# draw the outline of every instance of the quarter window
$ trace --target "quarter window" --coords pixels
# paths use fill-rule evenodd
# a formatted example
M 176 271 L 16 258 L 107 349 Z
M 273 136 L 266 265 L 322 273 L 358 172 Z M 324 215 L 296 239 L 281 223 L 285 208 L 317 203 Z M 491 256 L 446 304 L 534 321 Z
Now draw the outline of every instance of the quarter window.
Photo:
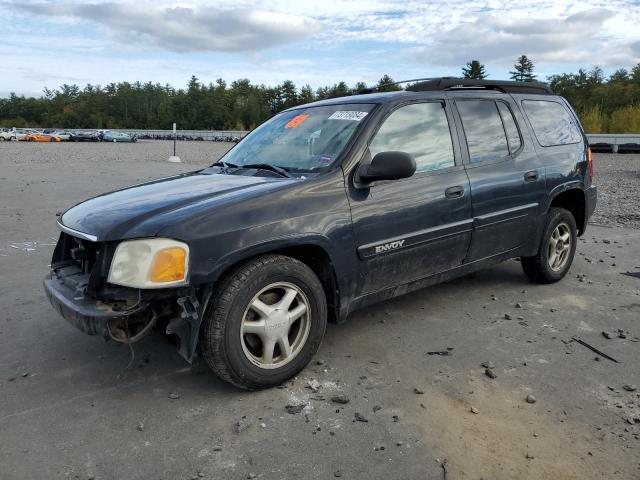
M 512 155 L 521 147 L 521 138 L 514 118 L 512 112 L 505 102 L 497 102 L 497 103 L 503 122 L 504 127 L 507 137 L 510 152 Z
M 405 152 L 413 156 L 416 162 L 416 171 L 420 172 L 437 170 L 454 166 L 455 162 L 451 135 L 445 110 L 440 102 L 429 102 L 408 105 L 395 110 L 384 122 L 369 145 L 370 152 L 372 157 L 381 152 L 388 151 L 400 151 Z
M 545 147 L 578 143 L 581 141 L 581 135 L 566 108 L 558 102 L 537 100 L 525 100 L 522 103 L 527 116 L 529 119 L 537 139 L 541 146 Z
M 457 107 L 461 117 L 469 151 L 471 163 L 475 163 L 499 160 L 509 155 L 509 150 L 503 124 L 495 102 L 487 100 L 462 100 L 457 102 Z

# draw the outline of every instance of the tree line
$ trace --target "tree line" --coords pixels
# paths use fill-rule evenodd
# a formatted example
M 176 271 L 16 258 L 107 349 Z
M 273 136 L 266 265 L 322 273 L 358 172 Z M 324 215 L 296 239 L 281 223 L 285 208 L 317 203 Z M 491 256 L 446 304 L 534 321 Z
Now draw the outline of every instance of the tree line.
M 171 129 L 173 121 L 182 129 L 243 130 L 252 129 L 273 115 L 287 108 L 317 100 L 354 93 L 367 88 L 363 81 L 351 86 L 342 81 L 330 86 L 313 89 L 308 85 L 298 88 L 291 80 L 275 86 L 255 85 L 245 78 L 228 83 L 222 79 L 207 84 L 192 76 L 185 89 L 176 89 L 169 84 L 130 82 L 111 83 L 105 86 L 88 84 L 83 89 L 77 85 L 65 84 L 56 89 L 44 88 L 41 98 L 27 97 L 14 94 L 0 100 L 0 127 L 108 128 Z M 640 63 L 629 71 L 621 68 L 607 78 L 598 66 L 589 71 L 581 69 L 576 73 L 564 73 L 546 78 L 555 94 L 563 95 L 576 110 L 588 133 L 640 133 Z M 510 75 L 512 80 L 533 81 L 537 79 L 533 61 L 524 55 L 518 58 Z M 488 77 L 486 66 L 478 60 L 471 60 L 462 69 L 462 77 L 483 79 Z M 379 91 L 401 90 L 389 75 L 384 75 L 374 87 Z

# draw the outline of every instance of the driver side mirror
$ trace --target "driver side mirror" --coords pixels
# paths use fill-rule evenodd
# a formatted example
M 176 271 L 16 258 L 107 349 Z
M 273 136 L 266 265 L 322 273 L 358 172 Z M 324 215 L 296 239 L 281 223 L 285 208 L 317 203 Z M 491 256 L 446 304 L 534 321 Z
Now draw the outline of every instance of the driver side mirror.
M 358 168 L 357 175 L 359 181 L 365 183 L 381 180 L 393 180 L 411 177 L 416 172 L 416 164 L 414 158 L 408 153 L 397 151 L 381 152 L 375 155 L 370 164 L 366 165 L 362 165 Z

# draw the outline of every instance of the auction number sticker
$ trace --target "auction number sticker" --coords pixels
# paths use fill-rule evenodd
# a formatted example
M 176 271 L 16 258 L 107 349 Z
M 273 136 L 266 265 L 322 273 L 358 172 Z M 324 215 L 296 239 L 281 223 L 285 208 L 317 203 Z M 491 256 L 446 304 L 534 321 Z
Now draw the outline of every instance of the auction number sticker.
M 310 115 L 297 115 L 285 125 L 285 128 L 288 129 L 292 128 L 296 128 L 306 120 L 309 116 Z
M 353 111 L 336 111 L 328 118 L 331 119 L 338 120 L 359 121 L 363 119 L 367 114 L 369 112 Z

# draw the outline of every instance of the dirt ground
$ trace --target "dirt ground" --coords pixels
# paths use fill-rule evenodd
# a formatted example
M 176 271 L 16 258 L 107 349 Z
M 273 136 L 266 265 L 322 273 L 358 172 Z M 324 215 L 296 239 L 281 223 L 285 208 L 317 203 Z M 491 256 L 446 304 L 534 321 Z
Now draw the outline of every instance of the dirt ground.
M 55 214 L 90 196 L 150 178 L 175 174 L 212 162 L 230 145 L 205 142 L 178 143 L 178 153 L 188 164 L 172 164 L 165 161 L 172 151 L 169 141 L 131 144 L 0 144 L 0 479 L 248 479 L 443 479 L 496 479 L 640 479 L 640 279 L 622 273 L 640 271 L 640 229 L 591 226 L 580 242 L 572 270 L 561 283 L 545 286 L 530 284 L 515 261 L 362 310 L 341 325 L 330 325 L 317 357 L 292 383 L 260 393 L 239 391 L 218 380 L 204 365 L 187 365 L 160 333 L 151 335 L 135 346 L 133 368 L 126 370 L 132 356 L 128 350 L 78 332 L 53 312 L 40 286 L 57 236 Z M 605 166 L 618 158 L 596 155 L 600 188 L 610 185 Z M 570 340 L 576 336 L 617 360 L 617 364 Z M 482 362 L 492 362 L 497 378 L 487 378 Z M 286 405 L 305 403 L 301 413 L 288 414 Z M 330 399 L 344 393 L 350 402 L 338 405 Z M 636 162 L 632 156 L 619 156 L 621 162 Z M 314 380 L 320 385 L 313 390 L 307 387 Z M 368 421 L 355 421 L 356 412 Z

